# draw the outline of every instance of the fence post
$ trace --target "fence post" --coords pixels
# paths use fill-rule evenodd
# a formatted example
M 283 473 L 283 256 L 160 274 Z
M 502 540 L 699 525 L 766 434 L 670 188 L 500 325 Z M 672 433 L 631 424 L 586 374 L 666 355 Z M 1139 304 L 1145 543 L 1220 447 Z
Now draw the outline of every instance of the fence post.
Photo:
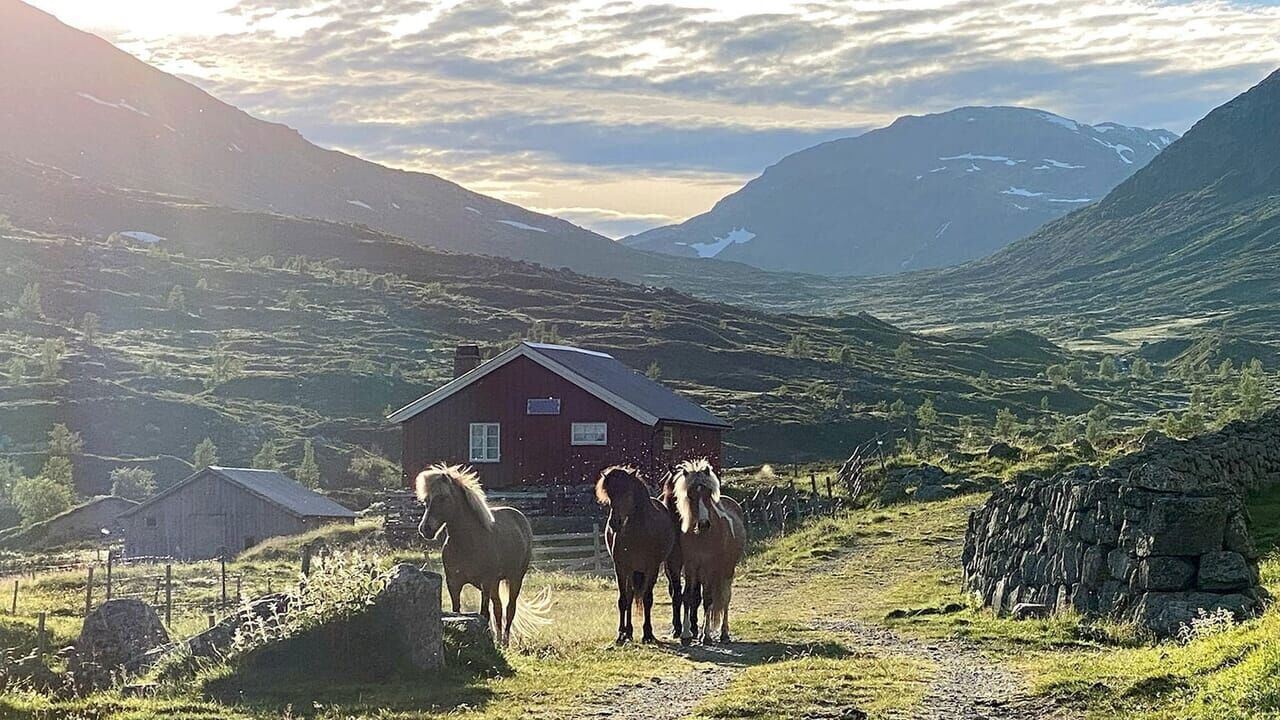
M 242 602 L 241 586 L 242 582 L 242 575 L 237 575 L 235 579 L 235 596 L 237 604 Z
M 16 616 L 16 611 L 19 589 L 19 580 L 15 577 L 13 585 L 13 589 L 11 611 L 11 615 Z
M 216 625 L 215 615 L 214 613 L 207 613 L 207 620 L 208 628 L 212 628 Z
M 818 487 L 816 477 L 816 473 L 813 471 L 810 472 L 811 490 L 811 494 L 815 496 L 818 495 Z
M 171 626 L 172 610 L 172 565 L 166 562 L 165 569 L 165 623 L 166 627 Z
M 829 501 L 833 499 L 833 486 L 831 477 L 827 475 L 826 480 L 826 490 L 827 496 Z
M 40 611 L 37 617 L 37 635 L 38 651 L 42 656 L 47 650 L 46 625 L 46 612 Z
M 593 568 L 596 573 L 601 573 L 602 567 L 600 533 L 601 532 L 599 523 L 593 523 Z
M 221 596 L 221 606 L 225 607 L 228 603 L 227 586 L 227 578 L 226 557 L 224 552 L 220 559 Z
M 305 544 L 302 549 L 301 566 L 302 575 L 305 577 L 309 576 L 311 569 L 312 548 L 310 544 Z
M 113 592 L 113 568 L 114 550 L 109 550 L 107 555 L 105 597 L 106 601 L 111 601 Z
M 92 597 L 93 583 L 94 567 L 91 563 L 88 567 L 86 587 L 85 598 L 85 613 L 86 617 L 90 613 L 92 606 Z

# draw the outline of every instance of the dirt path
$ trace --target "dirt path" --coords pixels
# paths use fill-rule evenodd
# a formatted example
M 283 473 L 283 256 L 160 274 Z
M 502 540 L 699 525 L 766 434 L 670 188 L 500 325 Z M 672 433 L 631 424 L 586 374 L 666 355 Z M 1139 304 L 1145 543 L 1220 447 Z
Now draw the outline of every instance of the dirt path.
M 925 640 L 905 637 L 887 628 L 851 621 L 838 621 L 823 624 L 817 628 L 847 635 L 851 649 L 869 650 L 886 657 L 905 657 L 929 661 L 937 668 L 922 704 L 914 716 L 920 720 L 1064 720 L 1075 717 L 1073 713 L 1054 706 L 1045 699 L 1032 694 L 1024 679 L 994 662 L 971 643 L 952 639 Z
M 580 720 L 596 718 L 614 718 L 622 720 L 678 720 L 689 716 L 698 703 L 724 689 L 743 667 L 741 656 L 732 648 L 700 648 L 699 656 L 709 656 L 710 663 L 701 664 L 690 671 L 672 678 L 653 677 L 646 682 L 627 684 L 611 689 L 597 698 L 576 716 Z

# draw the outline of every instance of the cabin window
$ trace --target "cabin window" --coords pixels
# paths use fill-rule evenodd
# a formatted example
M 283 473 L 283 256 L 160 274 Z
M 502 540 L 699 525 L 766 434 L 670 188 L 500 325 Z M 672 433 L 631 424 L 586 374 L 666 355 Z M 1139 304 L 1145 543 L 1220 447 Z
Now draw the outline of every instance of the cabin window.
M 158 521 L 155 516 L 149 516 L 145 518 L 145 523 L 146 527 L 151 528 L 157 527 Z
M 559 398 L 531 398 L 527 400 L 526 415 L 560 415 L 561 403 Z
M 470 423 L 470 462 L 500 462 L 500 425 L 496 423 Z
M 571 423 L 571 445 L 607 445 L 607 424 L 603 422 L 590 422 L 586 423 Z
M 673 428 L 669 427 L 663 427 L 663 450 L 672 450 L 675 446 L 675 441 Z

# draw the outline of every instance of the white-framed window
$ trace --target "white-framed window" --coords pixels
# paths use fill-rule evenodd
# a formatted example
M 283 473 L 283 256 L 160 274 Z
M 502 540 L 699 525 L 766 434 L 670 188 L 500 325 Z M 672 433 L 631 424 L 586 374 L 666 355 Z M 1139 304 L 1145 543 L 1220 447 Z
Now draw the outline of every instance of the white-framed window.
M 607 424 L 603 422 L 592 422 L 578 423 L 571 423 L 571 445 L 607 445 Z
M 663 450 L 672 450 L 675 446 L 675 441 L 673 428 L 669 426 L 665 426 L 663 429 Z
M 470 423 L 470 462 L 477 462 L 492 463 L 500 461 L 500 423 Z

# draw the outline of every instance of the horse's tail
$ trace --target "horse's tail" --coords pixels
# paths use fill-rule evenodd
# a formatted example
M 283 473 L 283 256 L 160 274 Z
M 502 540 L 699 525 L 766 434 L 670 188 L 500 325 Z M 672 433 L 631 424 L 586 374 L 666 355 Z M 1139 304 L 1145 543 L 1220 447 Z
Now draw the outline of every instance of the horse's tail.
M 532 637 L 540 628 L 551 624 L 550 611 L 552 602 L 551 595 L 551 589 L 548 585 L 530 601 L 522 597 L 517 598 L 517 608 L 509 632 L 517 641 L 526 640 Z M 499 591 L 504 607 L 510 602 L 508 581 L 502 581 L 499 587 Z

